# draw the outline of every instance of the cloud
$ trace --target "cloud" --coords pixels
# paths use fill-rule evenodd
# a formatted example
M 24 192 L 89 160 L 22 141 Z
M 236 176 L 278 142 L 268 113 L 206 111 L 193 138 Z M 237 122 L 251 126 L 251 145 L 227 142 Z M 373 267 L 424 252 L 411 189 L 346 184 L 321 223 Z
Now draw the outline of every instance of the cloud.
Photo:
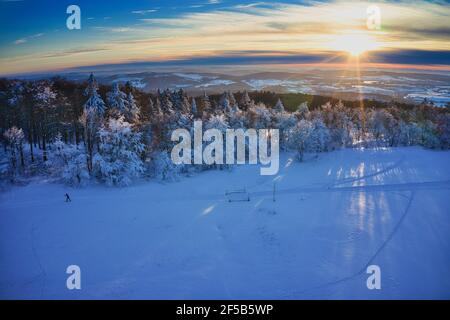
M 132 11 L 133 14 L 137 14 L 144 15 L 148 13 L 152 13 L 158 11 L 155 9 L 151 9 L 147 10 L 136 10 Z
M 259 6 L 266 5 L 267 5 L 267 2 L 254 2 L 256 3 L 243 4 L 234 6 L 234 8 L 239 9 L 245 9 Z
M 450 65 L 450 51 L 444 50 L 439 51 L 417 50 L 391 50 L 393 51 L 378 52 L 372 53 L 372 59 L 374 59 L 380 63 L 410 64 L 422 64 L 426 61 L 426 64 L 435 65 Z
M 181 58 L 162 60 L 131 61 L 127 63 L 113 64 L 101 64 L 78 68 L 80 69 L 96 67 L 109 66 L 116 68 L 120 66 L 131 68 L 186 66 L 193 66 L 198 67 L 205 66 L 267 65 L 296 65 L 300 64 L 323 65 L 330 63 L 336 65 L 348 63 L 347 56 L 343 53 L 338 53 L 331 51 L 314 52 L 307 54 L 293 54 L 290 52 L 273 52 L 268 50 L 256 51 L 249 51 L 243 50 L 232 52 L 217 52 L 213 55 L 204 55 L 188 56 Z M 378 64 L 392 64 L 392 68 L 396 65 L 406 65 L 415 66 L 423 64 L 423 58 L 427 57 L 428 60 L 427 65 L 434 65 L 439 66 L 446 65 L 450 65 L 450 51 L 400 50 L 380 53 L 377 53 L 379 59 Z M 362 65 L 366 63 L 370 66 L 370 61 L 361 61 Z
M 100 47 L 98 48 L 76 48 L 60 51 L 48 53 L 41 56 L 43 58 L 49 58 L 62 57 L 69 56 L 77 54 L 91 53 L 105 51 L 109 49 L 104 47 Z
M 45 34 L 43 33 L 37 33 L 39 34 L 35 34 L 29 37 L 30 38 L 36 38 L 41 37 Z
M 27 39 L 23 38 L 21 39 L 15 40 L 14 43 L 16 45 L 22 44 L 27 42 Z
M 41 37 L 45 34 L 43 33 L 39 33 L 27 37 L 15 40 L 13 43 L 16 45 L 24 44 L 25 43 L 32 39 Z
M 140 29 L 132 27 L 122 26 L 113 27 L 109 27 L 93 26 L 95 27 L 91 27 L 96 30 L 108 32 L 113 33 L 130 33 L 132 32 L 137 33 L 143 31 L 143 29 Z

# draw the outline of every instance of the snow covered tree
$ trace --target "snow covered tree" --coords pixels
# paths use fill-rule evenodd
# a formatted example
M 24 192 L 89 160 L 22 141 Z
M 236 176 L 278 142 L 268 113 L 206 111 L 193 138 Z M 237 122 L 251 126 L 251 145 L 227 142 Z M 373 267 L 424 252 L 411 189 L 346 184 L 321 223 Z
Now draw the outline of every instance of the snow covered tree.
M 422 128 L 422 145 L 428 148 L 435 149 L 440 148 L 440 142 L 436 134 L 437 127 L 434 123 L 429 120 L 428 120 L 423 123 Z
M 395 120 L 392 116 L 388 111 L 383 109 L 373 110 L 369 113 L 368 124 L 368 128 L 374 139 L 379 143 L 385 141 L 389 141 L 390 135 L 393 129 L 396 124 Z
M 298 107 L 295 113 L 295 114 L 298 118 L 299 119 L 307 119 L 309 114 L 309 111 L 308 104 L 305 100 L 305 102 L 301 103 Z
M 171 92 L 167 89 L 162 92 L 159 93 L 159 97 L 160 105 L 161 110 L 164 115 L 168 115 L 174 113 L 174 108 L 171 96 Z
M 84 142 L 86 153 L 86 158 L 87 166 L 89 173 L 92 173 L 93 167 L 93 162 L 94 152 L 95 146 L 97 142 L 97 133 L 99 129 L 100 124 L 100 120 L 101 115 L 99 115 L 95 109 L 91 108 L 85 108 L 79 120 L 83 127 L 84 138 Z
M 309 147 L 310 139 L 313 129 L 312 123 L 307 120 L 300 120 L 297 125 L 290 129 L 289 134 L 289 145 L 292 149 L 297 151 L 297 156 L 300 161 L 303 161 L 304 157 L 304 153 L 308 151 Z
M 287 147 L 289 130 L 296 125 L 297 121 L 297 117 L 293 114 L 286 112 L 275 112 L 274 117 L 274 126 L 280 130 L 280 146 L 283 150 Z
M 225 112 L 229 112 L 231 110 L 231 106 L 237 103 L 236 102 L 236 101 L 233 94 L 231 92 L 227 91 L 225 91 L 220 98 L 219 103 L 219 105 L 221 109 L 221 111 Z
M 68 158 L 69 158 L 67 151 L 67 145 L 63 140 L 62 142 L 61 134 L 59 133 L 56 138 L 53 144 L 55 151 L 53 155 L 55 156 L 60 163 L 54 163 L 55 167 L 62 166 L 61 167 L 68 162 Z
M 229 112 L 231 109 L 230 103 L 228 99 L 229 98 L 225 98 L 223 101 L 223 103 L 221 105 L 222 110 L 221 111 L 225 112 Z
M 196 119 L 198 116 L 198 110 L 195 98 L 192 98 L 191 107 L 191 113 L 194 119 Z
M 205 124 L 204 126 L 204 130 L 213 129 L 217 129 L 223 133 L 225 133 L 226 129 L 230 128 L 229 127 L 224 115 L 212 115 Z
M 288 144 L 291 149 L 296 150 L 299 160 L 303 161 L 305 152 L 319 153 L 320 152 L 327 151 L 330 140 L 330 133 L 321 118 L 316 118 L 311 121 L 307 120 L 302 120 L 289 130 L 288 137 Z
M 450 148 L 450 114 L 446 113 L 448 114 L 443 114 L 438 116 L 436 120 L 437 120 L 437 129 L 436 127 L 437 134 L 440 140 L 441 148 L 446 149 Z M 446 107 L 450 109 L 450 103 Z
M 251 124 L 252 128 L 259 129 L 264 129 L 271 128 L 272 126 L 272 119 L 270 111 L 267 108 L 264 104 L 260 104 L 257 106 L 255 106 L 250 109 L 247 114 L 249 118 L 250 126 Z
M 75 145 L 66 144 L 61 140 L 61 136 L 59 135 L 54 143 L 55 151 L 53 162 L 53 168 L 59 173 L 60 171 L 61 176 L 65 183 L 74 186 L 84 186 L 90 178 L 89 172 L 87 166 L 86 154 Z
M 82 153 L 77 149 L 73 149 L 74 152 L 71 155 L 71 157 L 68 162 L 64 169 L 62 177 L 65 182 L 70 185 L 77 186 L 84 186 L 90 178 L 89 172 L 86 165 L 86 154 Z
M 120 89 L 119 84 L 120 83 L 116 82 L 112 84 L 112 89 L 111 91 L 107 93 L 107 101 L 108 105 L 112 112 L 113 112 L 118 116 L 125 113 L 127 104 L 127 95 L 123 92 Z
M 148 169 L 150 176 L 159 180 L 168 181 L 174 181 L 179 179 L 180 175 L 180 167 L 173 163 L 169 153 L 163 150 L 161 151 L 157 151 L 152 154 L 149 167 Z
M 185 114 L 180 112 L 173 112 L 171 113 L 165 114 L 160 117 L 160 123 L 156 124 L 157 128 L 158 136 L 158 149 L 163 150 L 168 150 L 172 148 L 174 144 L 172 140 L 171 141 L 172 132 L 177 129 L 183 128 L 189 130 L 192 126 L 192 118 L 189 114 Z
M 280 98 L 279 98 L 274 108 L 274 111 L 278 113 L 282 113 L 285 112 L 285 108 Z
M 153 114 L 154 116 L 158 116 L 163 114 L 161 107 L 161 102 L 159 98 L 160 97 L 157 97 L 154 105 L 154 110 Z
M 228 94 L 225 90 L 220 97 L 219 100 L 219 105 L 223 110 L 224 101 L 227 100 L 228 100 Z M 229 104 L 229 101 L 228 102 Z
M 18 127 L 13 127 L 9 129 L 4 133 L 5 140 L 6 139 L 9 151 L 10 157 L 9 166 L 10 164 L 10 173 L 12 177 L 14 177 L 18 168 L 18 163 L 20 163 L 20 166 L 23 170 L 25 165 L 24 160 L 23 148 L 24 134 L 22 130 L 17 128 Z
M 212 105 L 208 95 L 207 96 L 206 91 L 204 91 L 204 93 L 201 99 L 201 107 L 202 117 L 207 119 L 212 112 Z
M 142 135 L 142 142 L 144 145 L 144 150 L 141 154 L 141 159 L 144 163 L 148 157 L 153 151 L 156 146 L 155 145 L 155 141 L 152 123 L 147 121 L 148 122 L 142 122 L 139 127 L 139 131 Z
M 231 106 L 237 105 L 237 102 L 234 95 L 231 91 L 228 91 L 228 99 L 230 103 Z
M 56 116 L 57 100 L 57 95 L 52 87 L 52 83 L 48 81 L 39 81 L 34 84 L 33 89 L 33 96 L 35 108 L 37 109 L 36 116 L 38 120 L 39 126 L 37 129 L 40 139 L 40 147 L 42 148 L 43 162 L 47 161 L 48 157 L 47 151 L 49 142 L 51 141 L 54 134 L 57 122 Z
M 321 113 L 315 116 L 322 118 L 326 126 L 330 131 L 330 141 L 332 149 L 348 146 L 352 144 L 352 138 L 351 134 L 353 126 L 350 118 L 347 114 L 347 110 L 341 101 L 340 101 L 334 106 L 329 102 L 321 107 Z
M 148 101 L 148 105 L 147 103 L 148 109 L 147 109 L 148 111 L 148 115 L 149 113 L 150 117 L 154 115 L 155 111 L 155 105 L 151 96 L 150 98 L 149 96 Z
M 126 121 L 133 124 L 137 124 L 139 122 L 140 116 L 140 109 L 136 102 L 136 101 L 131 91 L 127 94 L 126 103 L 126 108 L 124 114 Z
M 106 108 L 105 109 L 105 104 L 103 100 L 97 91 L 98 91 L 98 85 L 96 80 L 93 74 L 91 74 L 88 80 L 88 85 L 85 91 L 85 94 L 88 98 L 85 104 L 84 105 L 85 110 L 94 110 L 99 116 L 103 116 L 104 113 Z
M 174 111 L 183 114 L 188 114 L 190 111 L 190 105 L 189 100 L 185 91 L 181 88 L 177 91 L 173 91 L 170 96 L 173 105 Z
M 105 103 L 98 93 L 98 87 L 97 82 L 93 74 L 91 74 L 88 80 L 88 85 L 84 93 L 89 97 L 84 105 L 83 113 L 78 121 L 83 125 L 84 135 L 84 139 L 86 151 L 86 155 L 87 167 L 90 174 L 93 170 L 94 149 L 97 142 L 97 134 L 98 130 L 102 124 L 105 110 Z
M 325 125 L 321 118 L 316 118 L 312 120 L 312 130 L 308 140 L 308 144 L 307 148 L 309 152 L 313 152 L 317 153 L 327 151 L 330 140 L 330 133 L 329 129 Z
M 250 108 L 254 105 L 254 102 L 250 97 L 247 91 L 244 91 L 241 98 L 239 103 L 240 105 L 244 110 L 248 110 Z
M 241 111 L 237 103 L 234 103 L 231 108 L 231 111 L 234 113 L 240 113 Z
M 133 178 L 139 177 L 143 171 L 143 164 L 140 155 L 144 150 L 144 146 L 141 141 L 141 133 L 137 133 L 133 132 L 131 124 L 125 121 L 123 117 L 116 119 L 112 118 L 107 122 L 105 126 L 100 129 L 99 134 L 100 143 L 99 148 L 99 153 L 94 156 L 94 165 L 96 176 L 108 185 L 112 185 L 125 186 L 130 184 Z
M 413 145 L 417 145 L 421 143 L 422 135 L 422 129 L 415 123 L 405 123 L 404 121 L 400 121 L 398 127 L 398 133 L 396 137 L 397 138 L 396 145 L 408 146 Z
M 235 129 L 243 128 L 247 125 L 246 124 L 247 119 L 244 113 L 238 108 L 237 104 L 235 104 L 226 115 L 227 115 L 227 121 L 229 125 L 229 127 Z
M 28 141 L 31 162 L 34 162 L 34 147 L 38 136 L 37 113 L 38 109 L 36 107 L 33 95 L 33 85 L 34 84 L 16 80 L 0 80 L 0 132 L 4 132 L 11 127 L 14 126 L 22 128 Z M 6 152 L 6 140 L 2 139 L 3 145 Z

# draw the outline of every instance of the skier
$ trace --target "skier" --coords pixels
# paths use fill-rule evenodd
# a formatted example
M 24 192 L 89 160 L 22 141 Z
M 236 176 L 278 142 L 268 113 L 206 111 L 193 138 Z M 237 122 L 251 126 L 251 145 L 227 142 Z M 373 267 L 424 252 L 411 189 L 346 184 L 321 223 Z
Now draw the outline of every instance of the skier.
M 65 202 L 71 202 L 71 201 L 70 197 L 68 193 L 65 194 L 66 199 Z

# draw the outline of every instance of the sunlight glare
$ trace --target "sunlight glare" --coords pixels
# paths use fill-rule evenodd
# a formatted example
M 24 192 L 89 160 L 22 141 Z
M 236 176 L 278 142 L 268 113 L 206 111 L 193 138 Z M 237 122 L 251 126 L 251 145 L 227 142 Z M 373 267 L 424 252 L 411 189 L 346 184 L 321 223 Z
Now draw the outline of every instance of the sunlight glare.
M 380 46 L 375 39 L 367 34 L 359 33 L 350 33 L 337 36 L 335 40 L 331 43 L 330 48 L 337 51 L 344 51 L 349 53 L 349 55 L 356 57 L 363 53 L 373 50 L 377 50 Z

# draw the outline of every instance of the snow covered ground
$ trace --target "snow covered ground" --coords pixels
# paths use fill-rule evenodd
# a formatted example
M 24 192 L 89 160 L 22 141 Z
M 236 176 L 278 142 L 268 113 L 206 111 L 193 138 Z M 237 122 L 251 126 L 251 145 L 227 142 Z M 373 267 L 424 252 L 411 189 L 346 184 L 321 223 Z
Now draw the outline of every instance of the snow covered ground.
M 230 171 L 209 171 L 172 183 L 144 182 L 129 188 L 110 188 L 96 185 L 85 189 L 74 189 L 44 181 L 34 182 L 24 187 L 17 187 L 0 194 L 0 298 L 77 298 L 223 299 L 246 298 L 250 299 L 347 298 L 450 298 L 450 152 L 431 151 L 415 148 L 344 150 L 324 154 L 300 164 L 287 154 L 282 155 L 280 172 L 277 177 L 259 176 L 259 166 L 239 166 Z M 81 267 L 82 290 L 66 290 L 66 267 L 73 264 Z M 366 286 L 366 267 L 373 264 L 381 267 L 381 290 L 368 290 Z M 245 188 L 251 201 L 228 202 L 225 192 Z M 70 192 L 72 203 L 64 203 L 65 192 Z M 272 198 L 275 180 L 275 203 Z

